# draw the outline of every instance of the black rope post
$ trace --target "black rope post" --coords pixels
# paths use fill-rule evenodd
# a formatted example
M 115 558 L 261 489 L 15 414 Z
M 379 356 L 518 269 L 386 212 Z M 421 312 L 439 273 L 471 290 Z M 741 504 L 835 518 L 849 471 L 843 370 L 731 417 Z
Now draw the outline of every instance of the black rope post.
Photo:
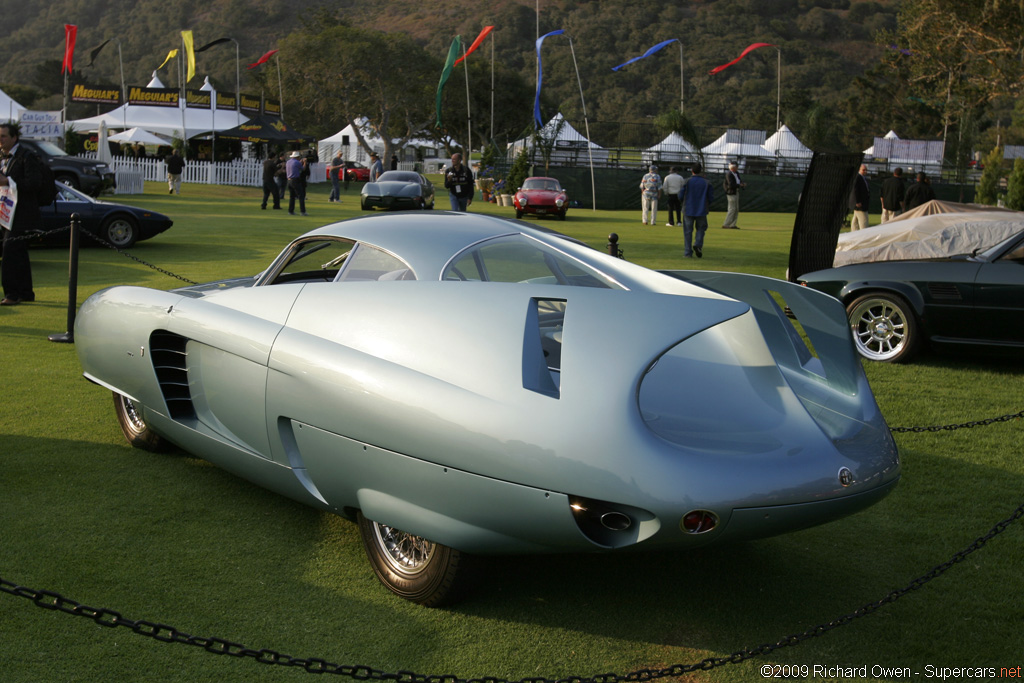
M 624 254 L 619 248 L 618 243 L 619 237 L 617 233 L 611 233 L 608 237 L 608 243 L 606 246 L 608 254 L 618 258 L 624 258 Z
M 64 343 L 74 343 L 74 327 L 77 303 L 78 255 L 79 249 L 80 217 L 79 213 L 73 213 L 71 217 L 70 230 L 69 265 L 68 307 L 67 312 L 67 332 L 49 335 L 48 339 L 53 342 Z

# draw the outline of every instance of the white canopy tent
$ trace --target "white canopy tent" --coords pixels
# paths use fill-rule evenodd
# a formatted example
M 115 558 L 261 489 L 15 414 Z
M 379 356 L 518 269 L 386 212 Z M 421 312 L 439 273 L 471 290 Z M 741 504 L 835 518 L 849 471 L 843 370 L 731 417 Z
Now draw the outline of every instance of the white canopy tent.
M 762 146 L 776 158 L 776 172 L 805 172 L 809 167 L 814 154 L 812 150 L 804 145 L 784 123 L 778 131 L 768 138 Z
M 893 167 L 899 166 L 910 172 L 923 171 L 935 175 L 941 171 L 944 153 L 944 142 L 937 140 L 923 140 L 901 139 L 891 129 L 884 137 L 875 139 L 875 144 L 864 151 L 865 161 L 873 172 L 882 172 Z
M 134 127 L 108 137 L 109 142 L 127 143 L 132 144 L 138 143 L 151 146 L 161 146 L 170 144 L 169 140 L 149 132 L 142 128 L 138 127 Z
M 698 160 L 698 151 L 678 133 L 674 131 L 660 142 L 642 152 L 643 163 L 647 165 L 661 162 L 680 163 L 688 163 Z
M 337 152 L 341 150 L 343 160 L 367 164 L 369 160 L 368 152 L 359 145 L 354 126 L 350 124 L 330 137 L 319 140 L 317 144 L 319 161 L 328 163 Z M 436 141 L 423 138 L 413 138 L 405 142 L 401 149 L 415 148 L 424 161 L 440 158 L 445 147 Z M 360 118 L 357 122 L 361 136 L 373 151 L 382 154 L 385 146 L 383 140 L 372 133 L 365 118 Z M 393 145 L 399 141 L 393 140 Z M 388 160 L 383 160 L 386 166 Z
M 18 121 L 26 108 L 13 99 L 0 89 L 0 120 L 5 121 Z
M 774 158 L 775 155 L 764 147 L 765 131 L 729 129 L 715 141 L 702 149 L 707 170 L 721 172 L 727 169 L 729 162 L 738 161 L 740 171 L 745 170 L 747 159 L 763 159 Z
M 601 146 L 589 141 L 567 121 L 559 111 L 539 132 L 541 138 L 552 143 L 550 165 L 563 165 L 588 164 L 592 158 L 594 164 L 602 165 L 607 163 L 609 152 Z M 534 140 L 532 135 L 508 144 L 507 153 L 512 161 L 524 149 L 534 149 Z M 540 149 L 535 149 L 533 156 L 535 163 L 544 161 Z
M 115 129 L 142 128 L 150 132 L 168 136 L 182 136 L 187 139 L 214 131 L 228 130 L 248 121 L 247 117 L 234 110 L 224 110 L 193 108 L 186 107 L 184 101 L 179 101 L 179 107 L 167 107 L 124 104 L 104 114 L 68 122 L 77 132 L 98 131 L 101 122 L 105 122 L 108 128 Z M 164 87 L 154 72 L 153 78 L 147 87 Z M 202 89 L 213 91 L 212 86 L 207 78 Z

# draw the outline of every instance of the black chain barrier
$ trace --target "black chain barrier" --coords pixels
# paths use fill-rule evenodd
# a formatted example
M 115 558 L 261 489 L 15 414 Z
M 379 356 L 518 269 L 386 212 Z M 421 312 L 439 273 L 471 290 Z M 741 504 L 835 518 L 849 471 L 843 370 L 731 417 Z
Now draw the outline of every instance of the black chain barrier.
M 981 426 L 986 426 L 997 423 L 1006 422 L 1011 420 L 1024 418 L 1024 410 L 1019 412 L 998 417 L 963 423 L 923 427 L 890 427 L 890 431 L 896 433 L 920 433 L 931 432 L 950 431 Z
M 82 229 L 81 234 L 110 249 L 140 264 L 166 275 L 191 285 L 199 284 L 167 270 L 161 268 L 135 256 L 98 236 Z M 29 241 L 52 236 L 70 230 L 70 225 L 50 230 L 37 230 L 15 237 L 8 236 L 8 241 Z

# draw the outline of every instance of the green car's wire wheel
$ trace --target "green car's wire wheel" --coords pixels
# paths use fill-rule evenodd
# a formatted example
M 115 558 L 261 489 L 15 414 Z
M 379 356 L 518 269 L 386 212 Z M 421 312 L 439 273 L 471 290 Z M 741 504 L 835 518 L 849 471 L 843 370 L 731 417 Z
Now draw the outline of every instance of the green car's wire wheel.
M 458 587 L 463 561 L 462 554 L 456 550 L 386 525 L 367 519 L 360 513 L 357 519 L 364 548 L 376 575 L 387 588 L 400 597 L 430 607 L 441 605 L 454 596 Z
M 856 348 L 861 355 L 871 360 L 890 362 L 903 362 L 909 360 L 916 352 L 919 341 L 919 334 L 917 321 L 909 305 L 903 298 L 893 294 L 874 293 L 857 298 L 847 307 L 847 311 Z

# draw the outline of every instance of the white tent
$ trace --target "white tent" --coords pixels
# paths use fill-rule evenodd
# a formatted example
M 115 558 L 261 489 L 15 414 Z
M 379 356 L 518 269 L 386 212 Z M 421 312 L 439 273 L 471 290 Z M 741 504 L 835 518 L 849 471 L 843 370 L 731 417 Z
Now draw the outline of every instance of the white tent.
M 167 107 L 123 104 L 108 113 L 68 122 L 77 131 L 97 131 L 101 122 L 105 122 L 108 128 L 124 129 L 139 127 L 151 132 L 171 137 L 183 135 L 187 139 L 213 131 L 227 130 L 248 121 L 248 117 L 232 110 L 203 109 L 186 107 L 184 101 L 179 100 L 179 107 Z M 155 73 L 148 87 L 163 87 Z M 213 90 L 207 78 L 202 90 Z
M 813 155 L 813 151 L 804 145 L 784 123 L 778 131 L 768 138 L 763 145 L 766 150 L 773 155 L 789 158 L 801 158 L 810 159 Z
M 891 130 L 882 137 L 885 139 L 889 139 L 898 140 L 899 138 L 897 134 L 892 130 Z M 864 156 L 870 158 L 874 158 L 874 145 L 864 150 Z
M 697 150 L 678 133 L 674 131 L 659 143 L 643 151 L 642 158 L 645 165 L 661 162 L 691 162 L 697 159 Z
M 342 160 L 368 164 L 369 158 L 367 151 L 359 145 L 353 125 L 350 124 L 332 136 L 319 140 L 317 144 L 319 161 L 326 163 L 332 159 L 337 151 L 342 151 Z M 402 149 L 416 148 L 424 161 L 435 158 L 439 158 L 444 149 L 443 145 L 433 140 L 422 138 L 414 138 L 405 142 Z M 361 135 L 371 149 L 382 154 L 384 150 L 384 141 L 372 133 L 365 118 L 360 118 L 357 122 Z M 398 140 L 393 140 L 394 145 Z M 384 160 L 386 166 L 388 160 Z
M 607 150 L 597 144 L 590 142 L 565 119 L 561 113 L 557 113 L 539 132 L 542 139 L 553 143 L 550 159 L 551 165 L 588 165 L 592 156 L 594 164 L 606 164 L 609 154 Z M 531 135 L 509 144 L 507 150 L 510 159 L 514 159 L 524 149 L 533 148 L 533 136 Z M 540 149 L 536 149 L 533 154 L 535 163 L 543 163 L 543 156 Z
M 765 135 L 764 131 L 729 129 L 715 141 L 702 149 L 707 170 L 723 172 L 727 169 L 729 162 L 738 161 L 740 171 L 745 170 L 747 159 L 766 158 L 775 158 L 773 153 L 764 148 Z
M 134 127 L 117 134 L 109 136 L 109 142 L 128 143 L 141 143 L 144 145 L 157 146 L 168 145 L 171 143 L 166 139 L 158 136 L 138 127 Z
M 0 89 L 0 120 L 5 121 L 16 121 L 20 120 L 21 114 L 27 109 L 14 100 Z
M 901 139 L 891 130 L 880 140 L 887 141 L 881 148 L 877 137 L 876 143 L 864 151 L 865 161 L 873 173 L 883 172 L 898 166 L 910 172 L 921 171 L 936 175 L 941 171 L 944 154 L 944 142 L 939 140 L 925 140 Z

